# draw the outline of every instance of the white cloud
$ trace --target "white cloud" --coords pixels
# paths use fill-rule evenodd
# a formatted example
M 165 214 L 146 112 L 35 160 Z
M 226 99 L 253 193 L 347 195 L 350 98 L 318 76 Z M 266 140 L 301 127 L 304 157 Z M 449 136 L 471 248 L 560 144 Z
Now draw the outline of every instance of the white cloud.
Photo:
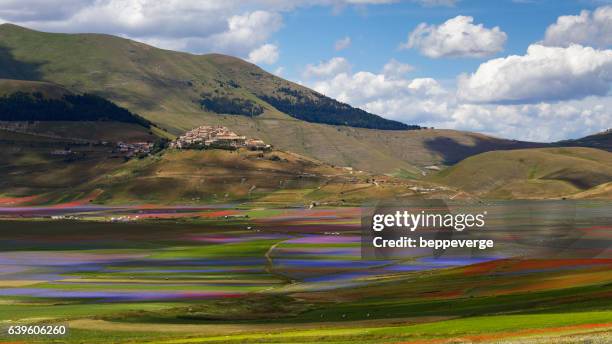
M 338 1 L 335 3 L 357 4 L 355 5 L 372 4 L 387 4 L 397 2 L 397 0 L 346 0 L 344 1 Z
M 351 38 L 348 36 L 345 37 L 336 41 L 334 45 L 334 47 L 336 51 L 340 51 L 350 47 L 351 43 Z
M 448 122 L 444 126 L 464 130 L 476 130 L 500 137 L 513 138 L 530 141 L 545 142 L 556 141 L 569 138 L 579 138 L 608 128 L 612 114 L 609 109 L 612 104 L 612 98 L 591 97 L 578 101 L 568 101 L 556 103 L 545 103 L 521 105 L 494 105 L 460 104 L 453 110 Z
M 580 15 L 576 15 L 560 16 L 555 24 L 550 25 L 546 31 L 543 44 L 554 46 L 568 46 L 573 43 L 603 48 L 612 46 L 612 6 L 603 6 L 598 8 L 593 12 L 585 10 L 581 11 Z
M 408 41 L 399 46 L 403 49 L 416 48 L 424 55 L 432 58 L 449 57 L 482 57 L 494 54 L 502 50 L 508 36 L 498 27 L 490 29 L 486 28 L 481 24 L 473 25 L 473 17 L 467 16 L 458 16 L 450 19 L 438 26 L 424 23 L 419 24 L 409 35 Z
M 273 74 L 277 76 L 282 76 L 284 74 L 285 68 L 282 66 L 280 66 L 274 70 Z
M 245 57 L 252 49 L 265 43 L 282 25 L 282 17 L 276 10 L 244 9 L 234 0 L 220 1 L 171 0 L 167 1 L 143 0 L 69 0 L 75 7 L 59 11 L 49 11 L 46 6 L 37 7 L 38 0 L 24 0 L 19 3 L 15 1 L 1 6 L 0 13 L 1 19 L 44 31 L 61 32 L 91 32 L 108 33 L 149 43 L 163 48 L 183 50 L 196 53 L 213 52 L 226 53 Z
M 457 92 L 452 85 L 445 87 L 438 81 L 431 78 L 417 78 L 411 79 L 404 76 L 389 77 L 383 73 L 379 74 L 365 71 L 352 72 L 346 71 L 325 78 L 312 81 L 306 85 L 324 94 L 381 116 L 411 124 L 417 124 L 430 127 L 477 131 L 500 137 L 547 142 L 580 137 L 609 128 L 612 117 L 612 96 L 590 96 L 580 100 L 570 100 L 551 103 L 541 102 L 530 104 L 496 104 L 464 103 L 457 98 Z
M 346 59 L 342 57 L 335 57 L 327 61 L 322 61 L 315 65 L 311 64 L 307 65 L 304 72 L 304 77 L 309 78 L 313 77 L 318 78 L 323 78 L 333 76 L 342 73 L 344 73 L 350 70 L 350 65 Z
M 457 0 L 415 0 L 415 1 L 423 6 L 428 7 L 444 6 L 448 7 L 452 7 L 456 5 Z
M 279 14 L 263 11 L 256 11 L 242 15 L 231 16 L 228 20 L 228 29 L 221 33 L 211 36 L 212 43 L 216 50 L 228 51 L 238 51 L 245 48 L 250 48 L 267 40 L 272 33 L 277 31 L 282 26 L 282 18 Z
M 272 64 L 276 63 L 279 57 L 279 52 L 277 46 L 273 44 L 265 44 L 250 52 L 248 56 L 248 61 L 257 64 L 263 63 L 264 64 Z
M 412 71 L 415 69 L 413 65 L 402 63 L 394 59 L 390 59 L 383 67 L 383 74 L 388 78 L 398 78 L 402 77 L 407 73 Z
M 7 21 L 20 22 L 32 20 L 39 20 L 42 16 L 56 20 L 66 19 L 73 13 L 91 4 L 91 1 L 75 0 L 52 1 L 44 0 L 2 0 L 0 3 L 0 17 L 6 19 Z
M 340 73 L 326 79 L 313 82 L 308 85 L 314 89 L 331 97 L 385 117 L 399 120 L 409 123 L 422 123 L 446 112 L 448 106 L 444 97 L 447 92 L 436 80 L 429 78 L 406 79 L 402 78 L 389 78 L 383 74 L 378 74 L 365 71 L 360 71 L 354 74 L 347 72 Z
M 553 101 L 573 99 L 580 99 L 590 95 L 606 95 L 610 89 L 612 78 L 612 50 L 599 50 L 578 45 L 572 45 L 566 48 L 560 47 L 548 47 L 535 44 L 528 47 L 526 55 L 519 56 L 515 55 L 490 60 L 480 65 L 476 72 L 470 75 L 463 75 L 459 77 L 458 92 L 458 97 L 463 100 L 473 102 L 508 103 L 537 103 L 543 101 Z

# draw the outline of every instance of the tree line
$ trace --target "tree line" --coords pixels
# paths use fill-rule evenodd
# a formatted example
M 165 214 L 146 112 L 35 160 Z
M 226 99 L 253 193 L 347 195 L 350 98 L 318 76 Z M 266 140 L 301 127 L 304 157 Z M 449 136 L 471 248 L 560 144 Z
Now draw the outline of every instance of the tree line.
M 46 98 L 40 92 L 31 93 L 17 92 L 12 94 L 0 97 L 0 120 L 5 121 L 115 121 L 139 124 L 146 127 L 150 126 L 151 122 L 99 96 L 91 94 L 73 95 L 65 95 L 60 98 Z
M 283 95 L 275 94 L 274 96 L 260 95 L 259 97 L 280 111 L 290 115 L 295 118 L 310 122 L 375 129 L 390 130 L 413 130 L 422 129 L 419 125 L 410 125 L 395 121 L 386 119 L 363 110 L 335 100 L 323 95 L 317 95 L 314 97 L 309 97 L 302 95 L 299 91 L 281 87 L 277 91 Z
M 248 99 L 232 98 L 225 96 L 218 96 L 204 95 L 200 102 L 204 110 L 220 114 L 241 115 L 251 117 L 257 116 L 263 113 L 264 109 L 263 107 Z

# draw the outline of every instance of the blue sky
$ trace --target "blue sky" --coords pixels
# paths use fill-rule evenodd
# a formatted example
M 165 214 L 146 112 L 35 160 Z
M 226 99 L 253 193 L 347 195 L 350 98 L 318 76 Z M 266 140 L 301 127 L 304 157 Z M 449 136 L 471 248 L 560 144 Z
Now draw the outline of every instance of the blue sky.
M 491 1 L 473 1 L 465 0 L 450 6 L 424 7 L 412 2 L 403 2 L 381 6 L 348 7 L 338 11 L 326 6 L 316 6 L 289 13 L 284 18 L 284 26 L 270 39 L 277 42 L 280 47 L 279 61 L 275 65 L 284 65 L 287 77 L 299 79 L 301 70 L 309 63 L 320 60 L 326 60 L 336 56 L 346 57 L 357 69 L 374 71 L 379 69 L 391 58 L 416 66 L 414 77 L 432 77 L 442 79 L 454 79 L 459 73 L 476 70 L 480 63 L 490 58 L 447 58 L 433 59 L 422 56 L 416 50 L 398 50 L 399 44 L 407 39 L 408 34 L 421 22 L 440 24 L 449 19 L 458 15 L 466 15 L 474 17 L 476 23 L 482 23 L 487 27 L 499 26 L 509 36 L 503 51 L 491 56 L 493 57 L 524 53 L 529 44 L 541 40 L 547 27 L 554 22 L 560 15 L 577 14 L 584 9 L 593 9 L 597 7 L 598 2 L 576 1 L 536 1 L 522 2 L 509 0 Z M 339 53 L 334 50 L 334 42 L 346 36 L 351 37 L 352 45 Z
M 610 128 L 612 121 L 612 2 L 603 0 L 504 0 L 494 1 L 448 0 L 61 0 L 0 0 L 0 22 L 9 22 L 45 31 L 58 32 L 92 32 L 114 34 L 164 48 L 199 54 L 217 52 L 241 57 L 275 74 L 315 89 L 325 94 L 384 117 L 408 123 L 442 128 L 475 131 L 501 137 L 537 141 L 552 141 L 583 136 Z

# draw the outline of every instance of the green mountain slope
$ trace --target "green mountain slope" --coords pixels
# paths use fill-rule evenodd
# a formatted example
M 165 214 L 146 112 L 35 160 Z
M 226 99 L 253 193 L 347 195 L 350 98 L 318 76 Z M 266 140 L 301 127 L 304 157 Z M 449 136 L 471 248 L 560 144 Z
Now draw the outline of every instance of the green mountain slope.
M 524 149 L 520 150 L 489 152 L 470 157 L 430 178 L 431 180 L 452 186 L 484 197 L 497 198 L 544 198 L 568 196 L 581 193 L 586 197 L 590 194 L 596 195 L 603 194 L 603 184 L 612 182 L 612 153 L 602 150 L 578 147 L 565 148 Z M 596 190 L 590 193 L 585 191 L 592 189 Z
M 0 78 L 46 81 L 58 84 L 75 93 L 94 93 L 125 107 L 175 134 L 203 124 L 222 124 L 244 135 L 261 138 L 280 149 L 294 152 L 340 166 L 348 166 L 380 173 L 389 173 L 404 170 L 413 175 L 420 175 L 424 166 L 435 164 L 451 164 L 471 155 L 490 150 L 533 147 L 537 145 L 448 130 L 376 130 L 307 122 L 314 120 L 327 123 L 343 124 L 350 118 L 353 125 L 370 126 L 392 129 L 395 124 L 332 100 L 312 90 L 272 75 L 254 65 L 239 59 L 218 54 L 196 55 L 159 49 L 137 42 L 108 35 L 43 33 L 4 23 L 0 28 Z M 222 115 L 209 111 L 211 106 L 216 112 L 225 109 L 229 113 L 241 113 L 242 115 Z M 274 107 L 270 102 L 290 113 L 285 113 Z
M 71 95 L 72 93 L 61 85 L 45 82 L 9 79 L 0 79 L 0 97 L 11 95 L 15 93 L 25 93 L 29 94 L 38 93 L 48 99 L 57 99 L 67 95 Z
M 115 143 L 119 141 L 134 142 L 146 141 L 153 142 L 160 140 L 160 137 L 168 137 L 167 133 L 154 126 L 147 120 L 98 96 L 86 94 L 76 94 L 59 85 L 47 82 L 4 79 L 0 79 L 0 141 L 7 136 L 14 138 L 16 134 L 23 134 L 20 140 L 14 143 L 28 146 L 35 142 L 39 144 L 47 139 L 54 139 L 49 142 L 49 147 L 54 147 L 58 139 L 69 144 L 74 142 L 95 144 L 105 141 L 111 143 Z M 13 147 L 13 151 L 18 147 Z
M 0 77 L 15 79 L 26 79 L 54 81 L 71 89 L 105 92 L 114 99 L 121 99 L 133 106 L 138 106 L 141 110 L 159 108 L 174 111 L 188 109 L 201 110 L 202 101 L 242 101 L 262 108 L 267 107 L 258 97 L 266 96 L 278 104 L 285 104 L 289 101 L 288 97 L 280 97 L 275 92 L 286 91 L 295 105 L 304 104 L 310 105 L 309 113 L 322 112 L 319 116 L 303 115 L 304 111 L 290 112 L 292 116 L 310 121 L 383 129 L 409 129 L 407 125 L 382 118 L 340 103 L 301 86 L 275 77 L 254 66 L 239 60 L 214 54 L 201 56 L 163 50 L 125 39 L 106 35 L 79 34 L 75 35 L 37 32 L 5 23 L 0 29 L 0 44 L 5 48 L 3 64 L 17 67 L 5 69 Z M 233 74 L 231 65 L 237 65 L 239 73 Z M 233 113 L 248 115 L 254 111 L 238 112 Z M 270 85 L 267 90 L 259 85 Z M 31 53 L 36 47 L 36 54 Z

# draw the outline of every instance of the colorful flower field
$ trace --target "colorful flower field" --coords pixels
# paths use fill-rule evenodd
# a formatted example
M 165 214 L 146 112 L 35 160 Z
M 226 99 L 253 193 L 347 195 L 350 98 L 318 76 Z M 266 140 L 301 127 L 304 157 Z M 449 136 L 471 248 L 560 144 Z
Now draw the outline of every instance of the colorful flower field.
M 146 340 L 169 343 L 176 339 L 230 342 L 258 341 L 258 333 L 273 333 L 280 342 L 288 335 L 302 337 L 307 341 L 343 342 L 352 338 L 367 341 L 438 343 L 435 333 L 455 322 L 489 316 L 517 318 L 540 314 L 580 313 L 576 321 L 524 321 L 516 329 L 525 336 L 547 333 L 549 327 L 587 338 L 600 336 L 611 328 L 612 318 L 605 319 L 612 297 L 612 259 L 603 250 L 598 257 L 578 258 L 530 259 L 499 255 L 456 257 L 409 256 L 404 259 L 372 260 L 361 259 L 360 208 L 288 209 L 245 208 L 231 204 L 219 206 L 185 207 L 134 206 L 120 207 L 80 206 L 2 208 L 0 267 L 0 321 L 4 324 L 20 323 L 63 322 L 73 325 L 74 341 L 91 340 L 102 327 L 107 337 L 135 343 L 146 328 L 156 334 Z M 489 326 L 483 319 L 481 328 L 465 329 L 465 336 L 476 342 L 511 336 L 508 328 Z M 610 233 L 604 228 L 580 223 L 581 240 L 609 240 Z M 276 331 L 291 325 L 293 330 Z M 160 327 L 150 330 L 151 323 Z

